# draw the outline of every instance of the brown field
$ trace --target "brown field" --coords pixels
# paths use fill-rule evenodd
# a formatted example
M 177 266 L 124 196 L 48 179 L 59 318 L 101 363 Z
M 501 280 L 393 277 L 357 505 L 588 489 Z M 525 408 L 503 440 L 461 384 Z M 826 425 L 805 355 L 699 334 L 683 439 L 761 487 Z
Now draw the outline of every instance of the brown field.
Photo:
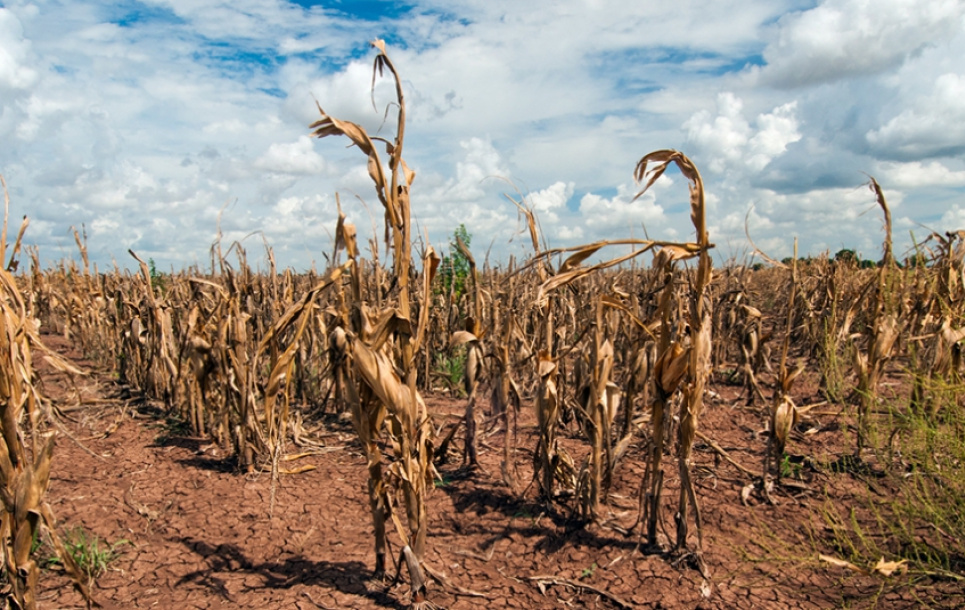
M 316 435 L 325 444 L 301 461 L 318 469 L 281 478 L 274 517 L 268 517 L 269 473 L 243 474 L 206 439 L 168 434 L 156 406 L 125 396 L 124 389 L 106 378 L 94 378 L 76 388 L 83 400 L 96 405 L 71 414 L 70 429 L 97 458 L 63 435 L 58 442 L 49 499 L 60 522 L 81 527 L 107 541 L 127 540 L 109 570 L 99 578 L 93 594 L 105 607 L 132 608 L 396 608 L 407 606 L 408 587 L 371 582 L 372 536 L 365 491 L 365 460 L 349 423 L 329 419 Z M 706 579 L 686 563 L 675 566 L 671 557 L 645 549 L 639 535 L 626 535 L 606 525 L 586 528 L 564 508 L 548 511 L 532 491 L 516 496 L 499 480 L 500 449 L 489 445 L 495 438 L 481 441 L 479 471 L 469 474 L 456 463 L 439 468 L 445 482 L 429 495 L 430 522 L 428 563 L 449 581 L 430 585 L 430 600 L 444 608 L 627 607 L 656 608 L 867 608 L 961 607 L 965 596 L 956 582 L 865 575 L 823 564 L 817 558 L 827 526 L 821 515 L 828 506 L 856 508 L 861 521 L 870 520 L 867 503 L 891 491 L 887 484 L 827 468 L 805 468 L 799 486 L 787 488 L 771 506 L 755 497 L 743 505 L 740 491 L 753 479 L 723 460 L 706 443 L 696 446 L 695 471 L 704 522 Z M 740 387 L 711 383 L 711 390 L 721 396 L 710 401 L 703 429 L 740 464 L 757 469 L 766 447 L 759 411 L 745 408 L 735 397 Z M 625 529 L 636 520 L 645 441 L 636 441 L 611 493 L 606 519 Z M 840 444 L 840 419 L 833 415 L 816 415 L 808 424 L 819 431 L 798 437 L 794 451 L 827 465 L 849 451 Z M 43 574 L 43 608 L 83 608 L 83 601 L 60 572 Z M 535 417 L 523 417 L 519 458 L 523 469 L 530 462 L 536 437 Z M 462 402 L 441 397 L 429 401 L 436 414 L 460 414 Z M 52 374 L 45 387 L 56 393 L 72 391 L 63 376 Z M 802 399 L 821 398 L 813 384 L 802 384 Z M 571 428 L 564 441 L 575 449 L 581 441 Z M 60 337 L 48 337 L 55 347 L 66 347 Z M 475 591 L 484 597 L 460 595 L 460 589 Z M 670 477 L 668 490 L 679 484 Z

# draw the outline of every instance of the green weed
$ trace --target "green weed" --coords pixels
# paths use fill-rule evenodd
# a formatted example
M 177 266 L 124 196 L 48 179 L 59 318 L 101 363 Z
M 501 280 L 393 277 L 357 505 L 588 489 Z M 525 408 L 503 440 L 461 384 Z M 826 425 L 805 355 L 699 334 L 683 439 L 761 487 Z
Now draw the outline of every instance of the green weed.
M 829 401 L 833 403 L 840 403 L 844 401 L 847 389 L 846 383 L 847 365 L 840 356 L 838 343 L 833 325 L 829 320 L 824 320 L 823 325 L 823 332 L 820 338 L 821 343 L 819 353 L 819 365 L 821 377 L 821 387 Z
M 65 531 L 62 541 L 67 552 L 71 556 L 78 567 L 92 582 L 106 571 L 109 567 L 120 555 L 118 548 L 132 543 L 126 540 L 120 540 L 110 544 L 94 534 L 87 532 L 81 525 Z M 46 559 L 46 566 L 60 564 L 60 559 L 54 556 Z
M 869 439 L 875 450 L 880 470 L 875 472 L 875 482 L 869 485 L 864 497 L 846 511 L 827 503 L 821 512 L 828 534 L 824 539 L 846 559 L 860 565 L 872 565 L 882 557 L 907 560 L 912 568 L 921 572 L 953 575 L 957 578 L 965 577 L 965 413 L 953 403 L 945 405 L 934 415 L 913 408 L 884 404 L 887 411 L 869 421 Z
M 462 387 L 467 357 L 467 352 L 464 345 L 452 349 L 450 353 L 437 353 L 435 356 L 435 362 L 434 371 L 437 377 L 441 378 L 450 389 L 454 391 L 460 396 L 464 396 L 465 393 Z
M 780 467 L 781 477 L 786 478 L 801 479 L 803 464 L 798 461 L 794 461 L 790 455 L 785 452 L 782 456 Z

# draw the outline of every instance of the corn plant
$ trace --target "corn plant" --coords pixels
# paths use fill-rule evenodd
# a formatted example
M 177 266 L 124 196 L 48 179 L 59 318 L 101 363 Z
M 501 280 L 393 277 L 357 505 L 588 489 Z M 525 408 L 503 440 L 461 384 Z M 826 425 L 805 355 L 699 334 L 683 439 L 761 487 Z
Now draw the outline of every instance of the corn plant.
M 762 491 L 770 501 L 770 484 L 769 480 L 771 463 L 775 465 L 776 475 L 779 483 L 784 472 L 782 460 L 791 429 L 798 421 L 799 413 L 791 394 L 794 381 L 804 370 L 803 366 L 789 372 L 787 365 L 788 352 L 790 348 L 793 324 L 794 310 L 792 306 L 787 308 L 787 320 L 777 375 L 777 386 L 771 405 L 768 426 L 768 444 L 765 453 L 762 481 Z M 789 303 L 795 303 L 799 283 L 797 259 L 797 244 L 795 239 L 794 254 L 789 270 Z
M 882 189 L 873 177 L 869 183 L 884 214 L 886 234 L 883 247 L 884 253 L 883 260 L 874 277 L 864 288 L 868 302 L 870 318 L 863 334 L 864 344 L 853 343 L 853 367 L 857 377 L 858 415 L 856 455 L 867 445 L 867 435 L 868 419 L 877 401 L 877 389 L 886 364 L 893 355 L 893 349 L 901 331 L 899 306 L 901 299 L 901 279 L 897 271 L 892 251 L 891 216 Z M 860 298 L 851 307 L 858 307 L 861 302 Z
M 412 227 L 409 189 L 415 176 L 402 158 L 407 110 L 399 74 L 386 52 L 384 42 L 376 40 L 372 44 L 377 50 L 373 72 L 383 74 L 387 70 L 394 80 L 398 115 L 396 135 L 392 141 L 383 140 L 388 158 L 388 175 L 373 140 L 361 126 L 331 117 L 319 106 L 321 118 L 310 127 L 318 138 L 344 135 L 368 157 L 369 174 L 385 212 L 386 238 L 392 250 L 392 280 L 395 287 L 392 305 L 378 301 L 374 310 L 364 297 L 354 228 L 340 216 L 336 244 L 344 247 L 351 261 L 351 294 L 345 303 L 343 332 L 335 336 L 335 356 L 341 363 L 341 387 L 353 412 L 355 424 L 369 459 L 369 493 L 376 533 L 376 574 L 381 576 L 385 568 L 384 520 L 390 516 L 403 543 L 400 561 L 404 559 L 409 570 L 414 604 L 426 603 L 426 582 L 422 572 L 428 527 L 426 495 L 431 486 L 433 425 L 417 386 L 416 355 L 425 340 L 432 280 L 440 260 L 430 246 L 423 255 L 423 280 L 421 304 L 411 289 Z M 384 472 L 377 443 L 384 420 L 394 448 L 395 460 Z M 403 500 L 409 528 L 404 527 L 394 511 L 388 484 L 398 490 Z M 418 305 L 419 320 L 413 320 L 413 304 Z
M 660 150 L 646 155 L 638 162 L 634 176 L 639 181 L 648 180 L 638 196 L 642 195 L 665 171 L 672 162 L 689 182 L 691 215 L 696 234 L 696 242 L 685 246 L 666 246 L 661 250 L 660 265 L 664 270 L 666 285 L 661 296 L 661 332 L 654 374 L 658 393 L 654 408 L 654 447 L 649 464 L 651 507 L 648 537 L 651 544 L 656 544 L 656 521 L 662 477 L 659 471 L 659 463 L 662 450 L 662 436 L 663 414 L 657 418 L 658 402 L 665 402 L 659 407 L 662 411 L 669 397 L 678 385 L 682 385 L 682 400 L 677 442 L 677 459 L 681 486 L 675 522 L 677 527 L 675 548 L 679 553 L 687 550 L 691 507 L 698 540 L 697 554 L 702 546 L 700 511 L 691 477 L 691 458 L 699 417 L 703 409 L 704 387 L 710 371 L 712 320 L 712 305 L 708 292 L 712 276 L 712 263 L 709 251 L 713 246 L 709 240 L 706 224 L 706 206 L 702 179 L 695 165 L 684 155 L 674 150 Z M 685 327 L 678 334 L 685 344 L 670 341 L 670 300 L 673 293 L 672 269 L 674 261 L 694 256 L 698 259 L 697 268 L 690 281 Z
M 469 266 L 469 292 L 472 296 L 473 302 L 472 314 L 466 320 L 464 330 L 455 332 L 450 343 L 451 347 L 466 346 L 466 358 L 463 379 L 463 388 L 467 397 L 467 404 L 464 419 L 465 434 L 464 453 L 464 463 L 473 468 L 478 467 L 478 460 L 476 444 L 476 419 L 475 410 L 480 382 L 483 376 L 483 362 L 484 354 L 482 318 L 483 313 L 481 292 L 478 282 L 478 277 L 475 260 L 465 243 L 457 235 L 457 248 Z
M 51 507 L 43 500 L 49 483 L 56 434 L 42 431 L 44 408 L 32 367 L 33 350 L 43 351 L 50 364 L 63 371 L 80 376 L 80 371 L 45 348 L 39 337 L 39 322 L 27 312 L 27 306 L 12 270 L 28 223 L 26 216 L 12 250 L 10 262 L 0 270 L 0 424 L 0 544 L 3 550 L 3 565 L 11 587 L 10 601 L 16 609 L 32 610 L 38 607 L 37 593 L 40 571 L 36 562 L 30 555 L 32 542 L 39 536 L 41 526 L 47 529 L 60 559 L 89 605 L 92 601 L 86 581 L 55 531 L 55 522 Z M 0 244 L 0 261 L 6 260 L 9 201 L 5 182 L 0 178 L 5 197 L 5 211 Z
M 962 384 L 963 344 L 965 337 L 965 287 L 962 274 L 965 263 L 965 230 L 943 234 L 933 233 L 927 241 L 936 241 L 935 251 L 931 253 L 931 270 L 922 263 L 913 268 L 916 284 L 914 293 L 920 296 L 912 310 L 910 324 L 912 337 L 909 341 L 921 346 L 910 350 L 912 382 L 911 401 L 912 407 L 925 413 L 931 418 L 935 418 L 943 408 L 954 405 L 955 400 L 948 400 L 947 392 L 941 392 L 940 388 L 954 388 Z M 924 260 L 924 255 L 918 254 L 918 258 Z

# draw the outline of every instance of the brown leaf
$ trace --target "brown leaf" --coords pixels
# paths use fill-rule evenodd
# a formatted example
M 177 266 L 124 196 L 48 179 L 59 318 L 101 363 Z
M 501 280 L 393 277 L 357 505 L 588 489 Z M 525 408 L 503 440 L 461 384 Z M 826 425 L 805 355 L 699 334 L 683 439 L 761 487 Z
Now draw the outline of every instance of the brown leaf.
M 301 474 L 302 473 L 312 471 L 317 469 L 317 466 L 308 464 L 291 469 L 279 469 L 279 473 L 289 475 Z
M 665 395 L 670 395 L 676 390 L 687 371 L 689 364 L 688 350 L 675 341 L 659 357 L 654 368 L 655 376 L 659 387 Z
M 539 351 L 539 361 L 538 370 L 540 378 L 545 378 L 555 374 L 557 368 L 557 364 L 549 354 L 544 350 Z
M 457 347 L 464 344 L 478 341 L 478 338 L 472 332 L 461 330 L 453 333 L 450 342 L 450 347 Z
M 838 567 L 843 567 L 853 571 L 864 575 L 868 575 L 868 571 L 848 561 L 831 556 L 819 554 L 818 558 L 822 561 Z
M 601 242 L 587 246 L 568 257 L 563 263 L 559 269 L 559 273 L 564 273 L 577 268 L 581 263 L 601 249 L 607 242 Z
M 872 569 L 873 574 L 876 572 L 888 577 L 895 573 L 904 573 L 907 569 L 907 560 L 896 561 L 885 561 L 882 556 Z

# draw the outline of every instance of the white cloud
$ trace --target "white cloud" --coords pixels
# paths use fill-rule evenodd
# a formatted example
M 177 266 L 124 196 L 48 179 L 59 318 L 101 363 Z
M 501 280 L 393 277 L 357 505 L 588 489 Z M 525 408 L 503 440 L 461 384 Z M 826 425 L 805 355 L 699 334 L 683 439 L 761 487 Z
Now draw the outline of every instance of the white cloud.
M 937 160 L 926 163 L 915 161 L 906 163 L 896 162 L 881 162 L 878 166 L 876 178 L 883 185 L 901 188 L 913 188 L 933 186 L 949 186 L 958 187 L 965 186 L 965 170 L 953 170 Z
M 575 186 L 573 182 L 565 183 L 561 181 L 553 184 L 545 189 L 529 194 L 527 199 L 532 208 L 539 216 L 542 223 L 559 223 L 559 211 L 565 209 L 566 204 L 573 195 Z
M 946 211 L 941 218 L 941 226 L 942 230 L 953 231 L 965 229 L 965 206 L 956 203 L 952 208 Z
M 877 149 L 895 151 L 907 156 L 928 156 L 965 150 L 965 75 L 947 72 L 936 79 L 930 92 L 916 100 L 911 107 L 904 110 L 881 127 L 868 132 L 867 137 L 870 144 Z
M 757 117 L 756 124 L 759 131 L 748 141 L 748 149 L 749 157 L 747 161 L 748 166 L 754 171 L 759 171 L 769 164 L 772 159 L 784 153 L 788 145 L 801 139 L 801 134 L 798 130 L 798 122 L 795 116 L 797 102 L 790 102 L 776 108 L 770 114 L 762 114 Z
M 824 189 L 803 193 L 786 195 L 762 192 L 768 202 L 760 207 L 768 212 L 768 217 L 784 231 L 787 254 L 791 253 L 792 237 L 798 237 L 801 242 L 811 244 L 809 251 L 814 254 L 827 250 L 832 254 L 838 250 L 847 247 L 857 249 L 870 258 L 880 251 L 884 236 L 883 214 L 875 199 L 873 192 L 865 185 L 848 189 Z M 893 224 L 903 223 L 905 216 L 901 209 L 904 197 L 902 192 L 883 187 L 893 218 Z M 893 234 L 893 239 L 902 239 L 904 235 Z
M 62 99 L 51 99 L 33 95 L 22 106 L 25 115 L 22 121 L 17 127 L 15 133 L 17 137 L 23 140 L 33 140 L 38 137 L 43 127 L 63 124 L 80 110 L 76 100 Z
M 740 161 L 751 131 L 750 127 L 742 114 L 743 102 L 732 93 L 726 92 L 720 94 L 717 99 L 717 116 L 713 118 L 709 111 L 701 111 L 690 118 L 683 126 L 688 132 L 688 140 L 694 143 L 711 157 L 710 170 L 719 173 L 723 172 L 727 167 Z
M 324 169 L 324 163 L 322 157 L 314 150 L 312 140 L 306 135 L 302 135 L 295 142 L 287 143 L 272 143 L 266 152 L 253 163 L 256 168 L 278 173 L 295 174 L 318 174 Z
M 149 0 L 134 14 L 126 3 L 74 2 L 29 4 L 16 0 L 0 7 L 0 168 L 12 188 L 14 215 L 21 206 L 34 220 L 26 236 L 48 257 L 61 256 L 69 225 L 90 226 L 94 260 L 128 262 L 122 247 L 130 243 L 165 267 L 206 261 L 221 206 L 230 203 L 221 220 L 227 243 L 261 229 L 283 265 L 306 267 L 330 247 L 335 192 L 364 233 L 383 218 L 362 156 L 342 137 L 311 141 L 307 125 L 317 118 L 315 99 L 334 116 L 360 123 L 374 135 L 392 137 L 396 112 L 392 80 L 379 77 L 371 107 L 372 52 L 365 47 L 376 31 L 384 34 L 403 81 L 409 112 L 404 157 L 418 174 L 411 193 L 414 219 L 433 243 L 443 244 L 461 222 L 474 234 L 473 247 L 492 246 L 492 259 L 528 253 L 528 238 L 515 237 L 524 227 L 504 193 L 526 192 L 554 246 L 640 234 L 641 222 L 655 239 L 692 234 L 685 184 L 662 180 L 643 199 L 629 203 L 637 188 L 625 185 L 637 160 L 652 149 L 675 148 L 690 154 L 704 174 L 712 239 L 727 248 L 743 239 L 743 218 L 750 203 L 757 204 L 750 220 L 758 243 L 790 245 L 789 234 L 802 235 L 802 250 L 880 243 L 879 224 L 855 215 L 873 206 L 862 170 L 878 176 L 896 210 L 895 226 L 937 221 L 962 186 L 964 35 L 961 1 L 829 0 L 806 4 L 796 0 L 683 0 L 673 4 L 618 0 L 562 0 L 553 9 L 506 0 L 417 0 L 393 16 L 358 17 L 359 5 L 304 9 L 289 2 Z
M 829 82 L 848 77 L 876 74 L 897 66 L 922 49 L 961 31 L 965 5 L 958 0 L 830 0 L 825 0 L 812 9 L 785 15 L 778 21 L 776 39 L 763 51 L 767 65 L 760 72 L 763 82 L 778 86 L 803 86 Z
M 397 106 L 387 106 L 395 101 L 393 83 L 387 78 L 376 79 L 374 92 L 375 104 L 373 107 L 372 66 L 370 61 L 351 61 L 343 70 L 315 79 L 308 83 L 297 83 L 293 101 L 298 103 L 298 117 L 305 125 L 319 119 L 316 101 L 327 114 L 341 120 L 350 121 L 361 125 L 373 135 L 392 133 L 396 124 Z
M 609 198 L 590 193 L 585 194 L 580 201 L 579 209 L 583 223 L 599 235 L 606 230 L 620 231 L 615 235 L 628 236 L 632 232 L 638 232 L 644 225 L 648 230 L 655 224 L 664 220 L 664 209 L 655 202 L 654 194 L 650 191 L 634 201 L 636 191 L 625 185 L 621 185 L 614 197 Z M 662 176 L 654 186 L 661 183 L 668 184 L 670 179 Z
M 36 82 L 38 78 L 37 70 L 27 64 L 30 47 L 29 42 L 24 40 L 22 26 L 18 18 L 8 9 L 0 7 L 0 91 L 7 90 L 22 90 L 31 88 Z
M 456 165 L 456 178 L 448 184 L 448 193 L 453 199 L 465 201 L 480 198 L 484 194 L 483 182 L 492 178 L 504 178 L 509 176 L 509 172 L 503 163 L 499 153 L 488 139 L 474 137 L 459 143 L 461 148 L 465 151 L 465 158 Z
M 732 93 L 724 92 L 717 97 L 717 116 L 713 117 L 709 111 L 698 112 L 682 125 L 688 132 L 688 138 L 709 160 L 709 169 L 717 174 L 736 167 L 758 172 L 768 165 L 772 159 L 784 153 L 788 145 L 801 139 L 795 114 L 796 102 L 791 102 L 775 108 L 771 113 L 758 115 L 753 128 L 743 116 L 743 102 Z

